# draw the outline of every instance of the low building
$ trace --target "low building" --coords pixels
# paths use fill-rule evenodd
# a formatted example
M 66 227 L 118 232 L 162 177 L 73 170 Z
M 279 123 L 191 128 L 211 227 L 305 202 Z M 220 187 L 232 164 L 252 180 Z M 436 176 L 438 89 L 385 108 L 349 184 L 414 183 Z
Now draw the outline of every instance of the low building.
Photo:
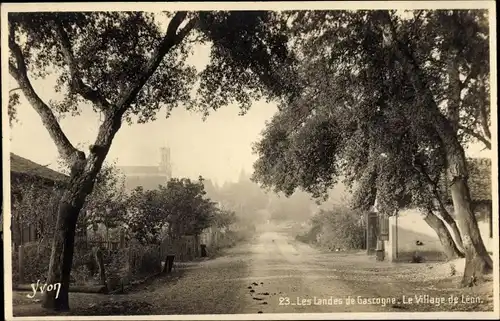
M 368 250 L 369 254 L 374 253 L 378 239 L 378 249 L 383 250 L 385 258 L 390 261 L 406 261 L 417 255 L 427 261 L 441 260 L 445 259 L 442 246 L 437 234 L 424 220 L 426 214 L 416 208 L 401 208 L 397 215 L 389 217 L 380 213 L 372 213 L 368 215 L 369 222 L 367 226 Z M 468 181 L 473 207 L 481 236 L 488 251 L 493 252 L 492 190 L 491 185 L 491 160 L 483 158 L 468 159 L 469 171 L 469 177 Z M 451 196 L 447 188 L 448 194 L 444 201 L 450 215 L 455 218 Z
M 58 203 L 58 199 L 69 179 L 68 176 L 53 170 L 15 154 L 11 153 L 10 157 L 11 193 L 11 221 L 12 241 L 15 246 L 38 240 L 42 235 L 49 224 L 55 224 L 56 212 Z M 49 209 L 53 213 L 46 213 Z M 42 203 L 38 206 L 37 201 Z M 48 222 L 45 218 L 49 218 Z

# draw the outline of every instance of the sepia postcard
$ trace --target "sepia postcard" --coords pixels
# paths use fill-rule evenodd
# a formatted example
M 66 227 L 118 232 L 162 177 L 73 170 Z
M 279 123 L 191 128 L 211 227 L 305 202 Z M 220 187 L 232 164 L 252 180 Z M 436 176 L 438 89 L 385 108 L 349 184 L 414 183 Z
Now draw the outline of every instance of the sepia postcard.
M 499 252 L 496 21 L 495 1 L 391 1 L 269 2 L 5 3 L 1 5 L 2 124 L 3 167 L 2 236 L 6 320 L 235 320 L 428 319 L 499 319 Z

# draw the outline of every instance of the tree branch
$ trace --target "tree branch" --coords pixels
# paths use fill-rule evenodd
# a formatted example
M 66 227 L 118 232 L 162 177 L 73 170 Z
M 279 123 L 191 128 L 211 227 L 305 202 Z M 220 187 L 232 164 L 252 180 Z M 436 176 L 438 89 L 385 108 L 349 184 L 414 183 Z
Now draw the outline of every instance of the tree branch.
M 484 103 L 484 99 L 480 99 L 482 100 L 478 107 L 479 108 L 479 112 L 480 122 L 483 132 L 488 140 L 491 141 L 491 134 L 488 123 L 488 113 L 486 109 L 486 104 Z M 485 90 L 484 87 L 481 88 L 483 94 Z M 491 149 L 491 146 L 487 148 Z
M 68 35 L 61 24 L 55 18 L 52 22 L 57 35 L 57 39 L 61 47 L 63 55 L 69 68 L 70 76 L 70 84 L 72 89 L 86 99 L 90 101 L 99 108 L 103 110 L 111 108 L 111 105 L 98 91 L 91 88 L 82 81 L 79 70 L 73 55 L 71 43 Z
M 434 196 L 434 198 L 436 201 L 440 212 L 442 217 L 447 223 L 451 223 L 452 219 L 450 214 L 444 205 L 441 195 L 439 193 L 438 186 L 436 181 L 431 179 L 429 175 L 425 170 L 422 164 L 418 162 L 414 162 L 414 167 L 420 174 L 428 186 Z
M 136 76 L 136 83 L 127 90 L 124 93 L 118 104 L 118 113 L 121 117 L 136 97 L 144 85 L 157 69 L 165 55 L 174 47 L 181 42 L 194 27 L 198 23 L 198 19 L 191 19 L 184 28 L 177 32 L 177 30 L 188 14 L 184 10 L 176 13 L 170 22 L 165 36 L 158 47 L 153 53 L 151 58 L 147 64 L 146 69 Z
M 471 79 L 472 77 L 472 72 L 470 72 L 463 81 L 460 81 L 460 89 L 462 90 L 467 87 L 467 85 Z
M 71 143 L 62 130 L 56 118 L 48 105 L 45 104 L 35 91 L 27 75 L 27 69 L 22 51 L 19 45 L 15 42 L 13 30 L 12 29 L 9 38 L 9 47 L 16 61 L 17 67 L 13 63 L 9 63 L 9 71 L 11 75 L 17 82 L 21 88 L 25 96 L 35 110 L 39 115 L 43 124 L 46 128 L 55 144 L 61 157 L 72 164 L 77 158 L 85 158 L 84 154 L 76 149 Z
M 461 155 L 463 152 L 463 148 L 455 134 L 453 126 L 450 122 L 441 112 L 434 96 L 427 81 L 426 77 L 411 48 L 400 41 L 397 37 L 396 29 L 392 21 L 388 12 L 382 10 L 379 15 L 384 26 L 388 29 L 392 36 L 394 42 L 396 55 L 404 67 L 405 73 L 410 80 L 418 96 L 420 108 L 419 112 L 424 116 L 431 126 L 435 129 L 443 143 L 448 164 L 448 171 L 451 177 L 453 177 L 452 184 L 454 180 L 460 177 L 467 177 L 468 173 L 465 161 L 463 156 L 453 157 L 453 155 Z
M 479 72 L 479 67 L 476 65 L 474 65 L 471 69 L 471 70 L 463 81 L 460 82 L 460 89 L 462 90 L 467 87 L 468 84 L 472 78 L 476 78 L 478 76 Z
M 188 12 L 177 12 L 170 22 L 165 36 L 156 50 L 154 51 L 150 60 L 147 64 L 145 70 L 137 74 L 135 84 L 126 89 L 115 107 L 104 111 L 104 120 L 99 128 L 98 134 L 94 144 L 90 146 L 91 157 L 95 157 L 98 154 L 106 154 L 108 151 L 114 136 L 121 126 L 122 116 L 129 107 L 145 84 L 159 66 L 165 55 L 175 46 L 180 43 L 195 26 L 198 19 L 191 19 L 184 28 L 177 33 L 177 29 L 184 20 Z
M 460 125 L 457 127 L 465 133 L 475 138 L 481 142 L 486 146 L 486 148 L 491 150 L 491 141 L 482 135 L 462 125 Z

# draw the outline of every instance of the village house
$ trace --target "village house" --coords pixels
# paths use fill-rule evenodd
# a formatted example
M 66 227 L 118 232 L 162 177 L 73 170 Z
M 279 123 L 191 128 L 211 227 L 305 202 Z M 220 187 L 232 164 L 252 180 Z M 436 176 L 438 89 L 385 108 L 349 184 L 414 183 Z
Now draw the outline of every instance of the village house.
M 50 208 L 49 203 L 42 207 L 26 199 L 30 196 L 34 201 L 53 200 L 54 205 L 58 204 L 57 199 L 63 189 L 69 178 L 68 176 L 41 165 L 15 154 L 11 153 L 10 158 L 11 166 L 10 170 L 11 180 L 11 223 L 12 239 L 13 245 L 17 246 L 38 240 L 43 234 L 49 223 L 54 225 L 55 213 L 56 208 Z M 54 214 L 44 212 L 48 209 L 52 209 Z
M 425 214 L 416 208 L 401 208 L 397 215 L 389 217 L 377 212 L 375 205 L 374 211 L 368 213 L 367 236 L 367 254 L 374 254 L 376 249 L 383 250 L 382 258 L 391 262 L 411 260 L 413 256 L 417 255 L 426 261 L 437 261 L 445 259 L 442 246 L 437 234 L 424 220 Z M 488 251 L 493 253 L 493 227 L 492 212 L 491 159 L 483 158 L 472 158 L 468 160 L 469 170 L 469 186 L 474 210 L 482 238 Z M 448 190 L 448 196 L 444 200 L 448 212 L 454 217 L 453 205 Z

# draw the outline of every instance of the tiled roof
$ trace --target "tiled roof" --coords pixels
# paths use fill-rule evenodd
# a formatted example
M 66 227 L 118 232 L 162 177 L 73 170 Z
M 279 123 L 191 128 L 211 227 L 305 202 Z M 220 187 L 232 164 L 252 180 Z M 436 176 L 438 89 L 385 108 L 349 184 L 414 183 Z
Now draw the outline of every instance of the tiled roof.
M 12 153 L 10 155 L 10 165 L 11 173 L 15 173 L 37 177 L 56 182 L 67 182 L 69 178 L 67 175 L 61 173 L 22 157 Z
M 491 159 L 487 158 L 468 158 L 467 161 L 469 176 L 468 180 L 468 184 L 470 191 L 471 197 L 473 201 L 492 201 L 492 190 L 491 186 L 492 182 L 492 176 Z M 447 196 L 446 202 L 449 203 L 451 202 L 451 198 L 450 189 L 447 189 Z M 441 189 L 445 189 L 446 183 L 444 178 L 441 182 Z
M 491 186 L 492 182 L 492 174 L 491 159 L 485 158 L 473 158 L 468 161 L 469 169 L 469 179 L 468 181 L 472 199 L 477 201 L 492 200 L 492 190 Z

